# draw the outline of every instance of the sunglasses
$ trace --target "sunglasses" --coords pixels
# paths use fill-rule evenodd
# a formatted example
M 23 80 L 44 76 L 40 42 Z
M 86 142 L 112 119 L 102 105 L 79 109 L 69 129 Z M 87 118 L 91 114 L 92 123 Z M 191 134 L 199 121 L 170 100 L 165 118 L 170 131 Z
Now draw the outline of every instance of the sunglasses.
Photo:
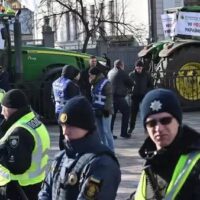
M 164 117 L 159 119 L 155 119 L 148 121 L 145 123 L 146 127 L 150 127 L 150 128 L 154 127 L 159 123 L 163 125 L 167 125 L 171 123 L 173 119 L 174 118 L 170 116 L 168 117 Z

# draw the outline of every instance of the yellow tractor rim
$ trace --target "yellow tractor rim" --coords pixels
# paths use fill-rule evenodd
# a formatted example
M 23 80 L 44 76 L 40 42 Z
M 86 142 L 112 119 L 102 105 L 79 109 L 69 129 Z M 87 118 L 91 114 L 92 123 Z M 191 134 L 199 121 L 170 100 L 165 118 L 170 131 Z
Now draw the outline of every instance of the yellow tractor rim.
M 182 66 L 178 72 L 178 74 L 175 80 L 176 88 L 180 95 L 184 98 L 188 100 L 199 100 L 200 98 L 200 63 L 192 62 L 190 63 L 188 63 Z

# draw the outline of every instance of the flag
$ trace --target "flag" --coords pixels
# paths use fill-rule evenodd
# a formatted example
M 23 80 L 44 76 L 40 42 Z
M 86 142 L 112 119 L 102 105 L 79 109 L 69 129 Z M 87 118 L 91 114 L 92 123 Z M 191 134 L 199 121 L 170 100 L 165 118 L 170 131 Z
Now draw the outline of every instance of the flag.
M 21 4 L 22 5 L 24 6 L 33 12 L 36 11 L 39 5 L 41 0 L 18 0 Z

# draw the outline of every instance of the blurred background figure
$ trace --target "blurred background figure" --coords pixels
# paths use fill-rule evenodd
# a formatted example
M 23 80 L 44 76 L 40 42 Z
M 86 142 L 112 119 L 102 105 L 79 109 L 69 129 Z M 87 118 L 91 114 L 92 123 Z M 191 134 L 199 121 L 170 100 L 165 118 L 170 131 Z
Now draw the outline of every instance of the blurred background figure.
M 80 95 L 80 89 L 77 83 L 80 77 L 80 72 L 76 67 L 69 65 L 65 65 L 62 70 L 61 76 L 53 82 L 52 87 L 52 98 L 55 104 L 55 113 L 57 121 L 59 116 L 60 112 L 68 100 L 73 97 L 77 95 Z M 64 148 L 63 141 L 64 138 L 62 133 L 62 129 L 60 125 L 59 126 L 60 133 L 59 142 L 59 148 L 62 149 Z
M 94 67 L 97 65 L 97 58 L 95 56 L 91 56 L 89 60 L 89 65 L 86 69 L 81 72 L 80 81 L 79 79 L 79 84 L 81 92 L 82 96 L 83 94 L 91 103 L 92 98 L 91 95 L 91 84 L 89 82 L 89 71 Z
M 113 112 L 113 100 L 112 87 L 110 82 L 103 74 L 98 67 L 93 67 L 89 72 L 89 80 L 92 86 L 91 88 L 92 98 L 92 104 L 95 115 L 95 117 L 97 125 L 97 129 L 102 142 L 106 145 L 114 152 L 114 144 L 111 129 L 111 120 Z
M 140 104 L 145 94 L 152 89 L 153 89 L 153 83 L 151 77 L 149 73 L 145 71 L 144 67 L 144 63 L 140 60 L 137 60 L 135 63 L 133 70 L 133 71 L 129 73 L 129 75 L 132 80 L 134 84 L 131 91 L 131 104 L 130 121 L 128 133 L 131 134 L 133 131 L 135 127 L 137 115 L 138 113 Z
M 110 80 L 112 87 L 113 95 L 114 113 L 112 117 L 111 124 L 111 129 L 113 133 L 114 124 L 117 112 L 120 111 L 122 115 L 121 129 L 121 133 L 120 136 L 124 138 L 130 138 L 130 136 L 127 132 L 129 120 L 130 111 L 129 106 L 125 98 L 127 96 L 128 90 L 129 88 L 129 90 L 132 88 L 133 84 L 133 82 L 124 69 L 124 62 L 119 59 L 117 60 L 115 60 L 113 69 L 111 69 L 108 73 L 108 79 Z

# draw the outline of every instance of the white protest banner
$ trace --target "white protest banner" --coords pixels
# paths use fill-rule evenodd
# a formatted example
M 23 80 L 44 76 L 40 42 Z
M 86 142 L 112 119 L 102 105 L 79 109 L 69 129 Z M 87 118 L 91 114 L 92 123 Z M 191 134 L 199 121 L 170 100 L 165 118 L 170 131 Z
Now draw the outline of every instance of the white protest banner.
M 163 28 L 165 38 L 166 38 L 170 37 L 175 36 L 176 32 L 176 25 L 177 21 L 176 17 L 176 13 L 172 13 L 170 14 L 162 14 L 161 16 Z
M 200 13 L 192 12 L 180 12 L 178 17 L 177 28 L 177 34 L 187 35 L 196 36 L 200 36 Z

